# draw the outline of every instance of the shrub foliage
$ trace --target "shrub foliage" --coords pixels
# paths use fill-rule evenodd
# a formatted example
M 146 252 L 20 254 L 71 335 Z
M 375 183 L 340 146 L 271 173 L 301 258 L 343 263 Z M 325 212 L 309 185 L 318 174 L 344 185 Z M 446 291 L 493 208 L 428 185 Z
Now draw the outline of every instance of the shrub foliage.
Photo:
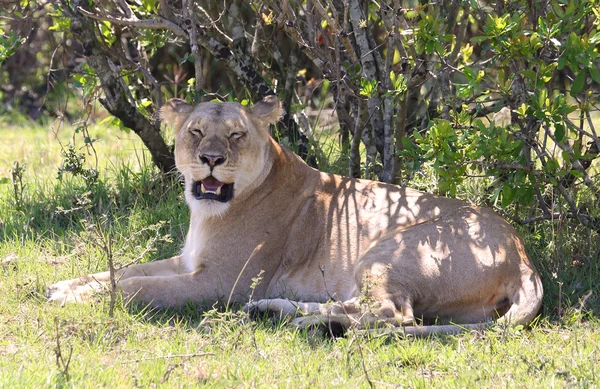
M 313 106 L 334 108 L 342 159 L 347 163 L 347 175 L 405 184 L 426 168 L 437 178 L 435 191 L 453 196 L 466 180 L 484 180 L 487 196 L 484 200 L 518 223 L 527 224 L 545 220 L 572 219 L 591 230 L 600 231 L 599 137 L 597 128 L 599 82 L 600 1 L 594 0 L 507 1 L 457 0 L 438 2 L 387 0 L 217 1 L 169 0 L 65 0 L 49 3 L 37 0 L 23 0 L 3 7 L 0 29 L 0 92 L 4 100 L 25 84 L 46 97 L 60 87 L 82 99 L 84 109 L 77 110 L 63 104 L 37 104 L 61 118 L 88 120 L 96 99 L 108 110 L 114 123 L 139 135 L 150 151 L 156 165 L 164 172 L 173 169 L 172 147 L 161 133 L 157 111 L 167 98 L 180 97 L 194 103 L 214 99 L 247 102 L 277 93 L 287 112 L 274 134 L 310 161 L 318 152 L 318 144 L 308 142 L 314 126 L 305 113 Z M 29 57 L 36 76 L 25 80 L 15 63 Z

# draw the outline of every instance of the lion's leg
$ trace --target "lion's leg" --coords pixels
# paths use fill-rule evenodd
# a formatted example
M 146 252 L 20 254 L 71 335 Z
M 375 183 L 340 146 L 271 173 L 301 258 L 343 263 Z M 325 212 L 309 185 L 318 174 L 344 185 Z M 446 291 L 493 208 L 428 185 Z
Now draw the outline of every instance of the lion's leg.
M 247 312 L 267 312 L 274 316 L 282 318 L 294 318 L 298 316 L 315 315 L 331 315 L 354 314 L 358 312 L 358 305 L 354 299 L 344 302 L 333 302 L 327 303 L 305 302 L 294 301 L 287 299 L 278 298 L 274 299 L 263 299 L 247 303 L 242 309 Z
M 392 326 L 394 327 L 410 325 L 414 324 L 414 318 L 411 305 L 408 301 L 404 301 L 400 309 L 397 308 L 396 303 L 389 299 L 373 300 L 369 303 L 359 304 L 358 299 L 356 298 L 343 303 L 335 303 L 325 309 L 322 309 L 318 312 L 310 312 L 310 315 L 299 317 L 292 321 L 292 324 L 302 328 L 317 325 L 341 327 L 344 331 L 352 327 L 361 328 L 371 328 Z
M 388 299 L 378 302 L 373 302 L 371 307 L 367 304 L 360 305 L 358 297 L 344 302 L 317 303 L 307 302 L 299 302 L 286 299 L 262 299 L 245 305 L 244 310 L 248 312 L 267 312 L 280 318 L 293 319 L 292 324 L 301 328 L 313 326 L 334 327 L 344 331 L 351 327 L 366 328 L 389 326 L 401 326 L 414 324 L 414 320 L 410 304 L 406 301 L 402 310 L 396 309 L 394 303 Z
M 384 311 L 374 316 L 402 323 L 404 316 L 415 316 L 427 322 L 448 323 L 485 323 L 504 315 L 513 323 L 523 324 L 532 320 L 541 304 L 542 288 L 539 277 L 530 263 L 518 234 L 510 227 L 489 211 L 468 208 L 462 208 L 446 217 L 419 224 L 407 229 L 399 228 L 390 231 L 376 240 L 359 259 L 355 267 L 355 280 L 368 299 L 380 304 Z
M 96 293 L 106 290 L 110 279 L 110 272 L 109 271 L 83 276 L 79 278 L 61 281 L 54 284 L 48 287 L 46 294 L 49 300 L 62 303 L 69 302 L 80 302 L 88 300 Z M 168 276 L 178 274 L 180 270 L 180 264 L 181 256 L 176 256 L 168 259 L 141 264 L 133 265 L 117 270 L 115 276 L 115 281 L 121 281 L 132 277 L 149 276 Z
M 203 271 L 194 272 L 168 276 L 146 276 L 132 277 L 119 281 L 118 286 L 126 301 L 133 300 L 158 308 L 171 308 L 180 307 L 189 302 L 213 304 L 219 301 L 227 301 L 231 295 L 231 301 L 238 302 L 243 292 L 237 288 L 235 292 L 231 292 L 235 282 L 232 278 L 219 279 L 214 273 Z

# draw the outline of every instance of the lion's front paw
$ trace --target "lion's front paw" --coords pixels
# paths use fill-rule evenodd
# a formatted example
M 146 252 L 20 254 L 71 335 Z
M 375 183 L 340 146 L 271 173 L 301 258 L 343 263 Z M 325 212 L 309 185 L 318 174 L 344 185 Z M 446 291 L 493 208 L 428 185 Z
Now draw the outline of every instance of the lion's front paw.
M 272 299 L 260 299 L 262 300 L 253 301 L 246 303 L 242 308 L 243 311 L 249 314 L 252 318 L 256 319 L 260 317 L 264 317 L 265 315 L 271 317 L 281 317 L 282 315 L 277 303 Z
M 300 330 L 305 329 L 319 332 L 326 336 L 330 336 L 335 338 L 344 336 L 348 329 L 347 324 L 342 321 L 337 320 L 338 318 L 325 317 L 322 315 L 311 315 L 309 316 L 299 317 L 293 320 L 290 324 Z
M 299 317 L 291 321 L 290 325 L 300 328 L 305 328 L 315 326 L 321 326 L 326 324 L 326 323 L 322 317 L 323 316 L 317 315 L 313 315 L 309 316 Z
M 105 283 L 88 276 L 75 279 L 61 281 L 49 286 L 46 292 L 46 296 L 49 301 L 56 302 L 63 304 L 70 302 L 83 302 L 91 299 L 93 295 L 106 289 Z
M 242 308 L 243 311 L 250 314 L 259 313 L 267 311 L 268 307 L 268 300 L 262 299 L 264 300 L 253 301 L 246 303 Z

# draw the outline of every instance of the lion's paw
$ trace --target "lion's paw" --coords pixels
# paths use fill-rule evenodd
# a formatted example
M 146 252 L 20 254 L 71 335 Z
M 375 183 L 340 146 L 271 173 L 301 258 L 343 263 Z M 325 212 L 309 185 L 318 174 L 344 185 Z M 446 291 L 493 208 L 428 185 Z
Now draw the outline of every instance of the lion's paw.
M 293 320 L 290 324 L 301 330 L 307 330 L 320 333 L 326 336 L 330 336 L 335 338 L 344 336 L 347 332 L 347 328 L 345 324 L 333 318 L 327 318 L 322 315 L 311 315 L 309 316 L 299 317 Z
M 298 303 L 285 299 L 262 299 L 260 300 L 250 302 L 244 305 L 243 311 L 248 313 L 252 316 L 258 316 L 261 314 L 265 314 L 271 317 L 287 318 L 296 317 L 298 313 Z
M 326 324 L 321 315 L 313 315 L 309 316 L 299 317 L 293 320 L 290 324 L 299 328 L 303 328 L 317 326 L 321 326 Z
M 46 292 L 46 296 L 49 301 L 56 302 L 62 304 L 73 302 L 83 302 L 91 299 L 93 295 L 106 289 L 106 284 L 89 277 L 82 277 L 80 278 L 61 281 L 49 286 Z
M 247 313 L 260 312 L 265 312 L 268 308 L 268 300 L 264 299 L 263 300 L 253 301 L 246 303 L 242 308 L 243 311 Z
M 269 308 L 268 300 L 264 299 L 263 300 L 253 301 L 245 304 L 242 308 L 243 312 L 248 313 L 251 318 L 256 319 L 265 315 L 271 315 L 273 312 Z

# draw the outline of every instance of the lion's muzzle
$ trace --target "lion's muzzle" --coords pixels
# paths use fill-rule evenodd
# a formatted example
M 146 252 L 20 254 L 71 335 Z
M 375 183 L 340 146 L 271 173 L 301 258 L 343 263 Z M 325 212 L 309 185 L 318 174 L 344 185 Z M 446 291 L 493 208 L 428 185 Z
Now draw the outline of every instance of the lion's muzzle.
M 193 181 L 192 188 L 192 193 L 196 200 L 215 200 L 224 203 L 230 201 L 233 197 L 234 187 L 233 183 L 229 184 L 224 183 L 211 176 L 199 181 Z

